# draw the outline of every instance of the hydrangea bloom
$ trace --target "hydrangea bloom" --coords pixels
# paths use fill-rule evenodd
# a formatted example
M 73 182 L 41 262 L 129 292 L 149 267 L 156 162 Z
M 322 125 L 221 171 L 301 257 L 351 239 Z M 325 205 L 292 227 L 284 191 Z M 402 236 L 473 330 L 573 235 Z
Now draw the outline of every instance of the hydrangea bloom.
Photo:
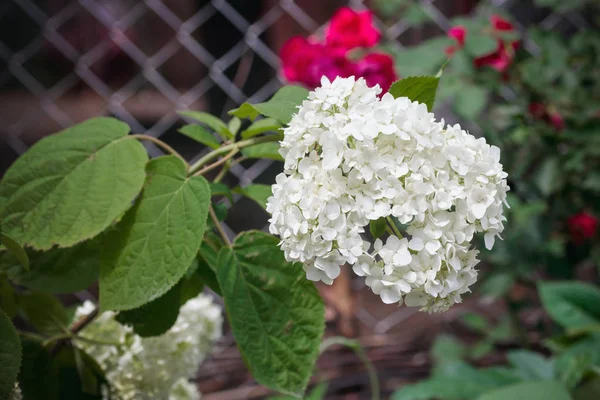
M 271 213 L 270 232 L 281 237 L 280 245 L 288 261 L 302 263 L 308 279 L 331 284 L 344 264 L 350 264 L 358 275 L 365 277 L 366 283 L 385 302 L 419 306 L 428 311 L 442 311 L 455 304 L 476 280 L 477 251 L 470 244 L 476 232 L 485 232 L 485 244 L 490 249 L 503 229 L 503 206 L 508 188 L 502 168 L 499 149 L 465 132 L 459 125 L 447 126 L 428 112 L 426 106 L 405 98 L 394 99 L 388 92 L 379 98 L 381 90 L 378 86 L 369 89 L 364 80 L 351 78 L 323 79 L 321 87 L 312 92 L 286 128 L 280 151 L 285 160 L 284 172 L 278 175 L 266 210 Z M 390 216 L 406 226 L 405 237 L 390 236 L 384 241 L 377 239 L 373 245 L 363 238 L 369 222 Z
M 171 329 L 161 336 L 144 338 L 136 335 L 130 327 L 122 325 L 115 320 L 116 312 L 105 312 L 81 332 L 81 336 L 91 339 L 121 343 L 121 347 L 93 344 L 79 340 L 76 344 L 95 359 L 105 372 L 110 386 L 105 394 L 112 399 L 124 400 L 141 399 L 198 400 L 200 397 L 194 385 L 189 383 L 188 379 L 194 377 L 198 366 L 213 346 L 213 342 L 222 336 L 222 317 L 221 308 L 213 302 L 211 297 L 201 294 L 181 307 L 177 321 Z M 91 302 L 86 302 L 76 310 L 76 319 L 91 312 L 94 307 Z

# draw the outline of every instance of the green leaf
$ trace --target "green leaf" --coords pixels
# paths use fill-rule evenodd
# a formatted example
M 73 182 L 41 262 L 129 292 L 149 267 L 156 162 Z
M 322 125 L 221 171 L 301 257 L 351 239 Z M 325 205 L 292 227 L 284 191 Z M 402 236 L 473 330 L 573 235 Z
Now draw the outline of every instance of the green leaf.
M 0 399 L 8 399 L 13 390 L 21 364 L 21 344 L 17 333 L 11 321 L 5 313 L 0 310 Z
M 218 118 L 210 114 L 205 112 L 193 111 L 179 111 L 178 114 L 195 120 L 204 124 L 217 133 L 222 135 L 229 139 L 233 139 L 233 134 L 229 130 L 226 124 Z
M 480 314 L 472 313 L 465 313 L 461 318 L 461 322 L 471 329 L 476 332 L 482 333 L 486 333 L 489 329 L 489 323 L 485 317 Z
M 220 142 L 208 131 L 203 126 L 197 125 L 185 125 L 178 130 L 179 132 L 188 137 L 213 149 L 217 149 L 220 145 Z
M 252 231 L 243 233 L 236 238 L 233 249 L 225 247 L 219 251 L 217 277 L 223 292 L 228 317 L 242 355 L 254 377 L 259 383 L 286 394 L 301 395 L 304 391 L 311 375 L 318 354 L 320 341 L 324 331 L 324 305 L 313 283 L 307 280 L 300 264 L 290 264 L 285 261 L 283 254 L 277 246 L 278 239 L 262 232 Z
M 229 121 L 228 126 L 228 130 L 235 136 L 239 130 L 241 126 L 241 121 L 239 118 L 235 117 L 234 117 Z
M 466 35 L 464 49 L 471 55 L 475 57 L 486 55 L 493 52 L 497 50 L 498 46 L 498 41 L 494 38 L 484 33 L 479 33 L 473 32 Z
M 0 211 L 1 230 L 18 242 L 45 251 L 53 246 L 68 247 L 99 234 L 127 210 L 143 185 L 147 154 L 142 144 L 127 134 L 129 129 L 126 124 L 110 118 L 94 118 L 39 141 L 13 164 L 0 183 L 0 204 L 5 205 Z
M 454 362 L 463 358 L 466 353 L 465 345 L 461 341 L 454 337 L 445 334 L 441 334 L 436 337 L 431 349 L 431 355 L 437 364 L 448 362 Z
M 98 277 L 100 266 L 100 258 L 102 251 L 99 240 L 95 240 L 87 241 L 66 249 L 54 248 L 44 252 L 32 250 L 27 250 L 31 264 L 31 271 L 26 271 L 14 257 L 8 254 L 0 254 L 0 272 L 5 272 L 11 281 L 34 290 L 53 293 L 70 293 L 85 289 L 94 283 Z
M 558 357 L 555 364 L 558 375 L 559 381 L 570 390 L 574 389 L 580 383 L 588 369 L 593 365 L 593 359 L 590 353 L 576 354 L 567 353 Z M 600 350 L 598 347 L 596 351 Z
M 446 47 L 455 43 L 447 37 L 438 37 L 433 39 L 427 40 L 416 46 L 408 47 L 398 51 L 393 48 L 387 48 L 394 56 L 396 68 L 400 76 L 406 76 L 428 74 L 435 74 L 447 58 L 445 51 Z
M 574 391 L 573 396 L 573 400 L 597 400 L 600 395 L 600 377 L 596 376 L 595 378 L 589 380 L 582 385 Z
M 369 228 L 370 232 L 374 239 L 376 239 L 382 236 L 385 233 L 387 226 L 386 218 L 382 217 L 377 220 L 372 220 L 369 224 Z
M 252 120 L 256 119 L 260 115 L 273 118 L 287 125 L 290 121 L 293 114 L 297 112 L 298 107 L 307 99 L 309 92 L 304 88 L 299 86 L 290 85 L 280 88 L 269 101 L 256 104 L 244 103 L 238 108 L 230 111 L 229 114 L 242 118 L 248 118 Z
M 106 236 L 103 262 L 100 273 L 100 304 L 102 310 L 126 310 L 138 307 L 161 296 L 174 286 L 185 273 L 197 253 L 204 234 L 210 200 L 210 187 L 202 176 L 186 178 L 186 168 L 183 162 L 175 156 L 165 156 L 151 160 L 147 168 L 148 177 L 140 199 L 116 227 L 116 232 Z
M 271 118 L 264 118 L 254 122 L 245 130 L 241 134 L 242 139 L 247 139 L 266 132 L 279 130 L 282 126 L 280 122 L 275 119 Z
M 544 160 L 542 164 L 536 172 L 535 175 L 535 181 L 541 193 L 545 196 L 549 196 L 556 191 L 558 179 L 560 174 L 562 173 L 558 157 L 554 157 L 550 156 Z
M 4 311 L 8 316 L 11 319 L 15 317 L 18 311 L 18 307 L 14 289 L 4 276 L 0 275 L 0 310 Z
M 437 87 L 439 82 L 439 77 L 429 76 L 409 76 L 396 82 L 390 87 L 389 92 L 394 98 L 405 97 L 409 98 L 410 100 L 425 104 L 430 112 L 433 107 L 435 99 Z
M 166 332 L 173 326 L 177 319 L 179 313 L 181 290 L 181 281 L 160 297 L 135 309 L 120 312 L 116 317 L 117 321 L 122 324 L 131 326 L 136 334 L 143 337 L 159 336 Z
M 234 192 L 242 195 L 249 198 L 254 201 L 258 204 L 264 209 L 266 209 L 267 200 L 272 194 L 271 186 L 263 184 L 251 184 L 244 187 L 245 188 L 237 187 L 234 190 Z
M 565 328 L 580 328 L 589 325 L 600 323 L 600 289 L 590 284 L 581 282 L 543 282 L 538 284 L 538 290 L 543 306 L 553 320 Z
M 215 271 L 217 269 L 213 269 L 203 256 L 199 256 L 199 264 L 197 269 L 195 273 L 200 277 L 201 281 L 217 294 L 220 296 L 223 296 Z M 208 253 L 201 250 L 199 254 L 205 255 Z M 215 263 L 218 261 L 215 257 L 214 261 Z
M 461 90 L 456 93 L 453 104 L 454 109 L 459 116 L 465 119 L 470 120 L 474 119 L 480 114 L 487 104 L 488 94 L 488 90 L 481 86 L 462 81 Z
M 0 232 L 0 243 L 2 243 L 8 251 L 8 252 L 13 254 L 26 271 L 30 271 L 30 264 L 29 259 L 27 254 L 21 245 L 8 236 Z
M 428 400 L 433 398 L 447 400 L 459 400 L 472 399 L 490 390 L 516 382 L 520 379 L 506 369 L 496 368 L 476 369 L 464 362 L 460 361 L 456 361 L 444 363 L 442 368 L 436 368 L 433 377 L 415 384 L 406 385 L 392 395 L 391 400 Z
M 57 298 L 50 294 L 41 292 L 31 292 L 18 295 L 18 302 L 25 317 L 32 326 L 39 332 L 44 335 L 50 336 L 64 333 L 64 329 L 68 327 L 69 321 L 69 317 L 66 310 Z
M 22 392 L 23 398 L 25 400 L 43 399 L 50 400 L 59 400 L 58 394 L 59 390 L 58 385 L 58 371 L 53 364 L 53 361 L 47 349 L 44 348 L 41 341 L 25 338 L 22 341 L 22 346 L 23 358 L 21 368 L 18 377 L 19 386 Z
M 304 400 L 323 400 L 327 391 L 328 387 L 328 382 L 322 382 L 313 388 L 309 395 L 304 397 Z M 294 400 L 298 398 L 295 396 L 282 395 L 278 396 L 271 396 L 266 400 Z
M 93 358 L 79 348 L 71 347 L 63 347 L 58 354 L 54 356 L 54 367 L 58 370 L 59 399 L 101 400 L 102 385 L 106 385 L 107 381 L 101 368 Z
M 181 305 L 185 304 L 189 300 L 198 296 L 198 295 L 204 288 L 205 284 L 201 278 L 197 271 L 200 265 L 200 261 L 197 256 L 193 261 L 191 265 L 188 269 L 185 275 L 182 279 L 178 284 L 180 287 L 180 297 L 179 301 Z
M 489 392 L 477 398 L 477 400 L 562 400 L 570 400 L 571 398 L 568 392 L 563 385 L 558 382 L 552 381 L 543 381 L 541 382 L 525 382 L 516 384 Z
M 265 142 L 267 143 L 262 143 L 248 147 L 243 148 L 241 152 L 246 158 L 253 159 L 270 159 L 278 161 L 283 161 L 283 157 L 280 155 L 279 150 L 280 146 L 279 143 L 271 142 Z
M 230 188 L 226 185 L 222 183 L 210 183 L 209 186 L 210 186 L 211 196 L 223 196 L 227 197 L 230 201 L 232 203 L 233 203 L 232 192 Z
M 525 350 L 517 350 L 508 352 L 507 357 L 508 361 L 515 367 L 518 374 L 526 381 L 535 380 L 551 380 L 554 376 L 554 365 L 553 360 L 547 358 L 537 353 Z

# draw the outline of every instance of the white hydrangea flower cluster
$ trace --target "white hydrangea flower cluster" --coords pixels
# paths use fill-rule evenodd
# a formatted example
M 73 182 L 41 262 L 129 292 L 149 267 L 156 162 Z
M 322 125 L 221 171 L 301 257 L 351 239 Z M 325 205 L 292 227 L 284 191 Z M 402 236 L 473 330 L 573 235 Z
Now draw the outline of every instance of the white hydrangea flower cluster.
M 177 321 L 171 329 L 162 336 L 143 338 L 135 334 L 131 327 L 125 326 L 116 321 L 114 312 L 104 312 L 79 334 L 85 338 L 119 343 L 123 346 L 98 345 L 78 340 L 77 345 L 95 359 L 105 372 L 109 384 L 104 397 L 113 400 L 154 400 L 158 399 L 173 400 L 200 400 L 200 395 L 193 384 L 188 382 L 195 374 L 200 363 L 210 351 L 215 341 L 222 336 L 222 308 L 215 304 L 210 296 L 201 294 L 187 302 L 181 307 Z M 92 311 L 95 305 L 88 301 L 77 309 L 75 320 Z
M 436 121 L 425 105 L 402 98 L 395 99 L 388 92 L 380 98 L 381 89 L 377 86 L 369 88 L 363 79 L 336 78 L 333 82 L 323 78 L 321 87 L 311 92 L 285 130 L 280 152 L 285 160 L 284 172 L 277 176 L 266 210 L 271 214 L 270 232 L 281 237 L 280 245 L 288 261 L 303 263 L 308 279 L 331 284 L 344 264 L 350 264 L 358 275 L 365 277 L 367 285 L 386 302 L 419 306 L 428 311 L 442 311 L 461 301 L 461 297 L 476 280 L 477 250 L 472 249 L 470 244 L 476 232 L 485 232 L 486 247 L 491 248 L 503 228 L 503 207 L 508 189 L 505 173 L 500 162 L 500 150 L 465 132 L 459 125 L 445 126 L 444 121 Z M 362 239 L 370 221 L 393 217 L 406 226 L 405 237 L 390 235 L 385 242 L 377 239 L 373 245 Z

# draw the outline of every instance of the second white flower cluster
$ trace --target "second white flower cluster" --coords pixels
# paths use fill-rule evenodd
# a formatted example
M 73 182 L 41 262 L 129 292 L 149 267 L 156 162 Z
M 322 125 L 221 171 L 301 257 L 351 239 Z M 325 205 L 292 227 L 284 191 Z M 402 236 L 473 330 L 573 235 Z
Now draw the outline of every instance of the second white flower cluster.
M 270 232 L 280 236 L 282 249 L 288 261 L 303 263 L 308 279 L 331 284 L 344 264 L 351 264 L 355 273 L 365 277 L 367 285 L 386 303 L 404 303 L 431 311 L 442 311 L 457 303 L 477 278 L 478 251 L 470 247 L 475 233 L 484 231 L 486 247 L 492 248 L 495 238 L 503 229 L 503 206 L 508 188 L 500 160 L 500 150 L 469 134 L 458 125 L 448 126 L 428 112 L 426 106 L 403 97 L 395 99 L 388 92 L 379 99 L 380 87 L 369 88 L 364 80 L 351 78 L 323 79 L 321 87 L 310 93 L 286 129 L 280 152 L 285 159 L 284 171 L 277 178 L 266 208 L 272 214 Z M 385 242 L 378 239 L 372 244 L 362 238 L 370 222 L 391 217 L 406 227 L 403 238 L 392 233 Z

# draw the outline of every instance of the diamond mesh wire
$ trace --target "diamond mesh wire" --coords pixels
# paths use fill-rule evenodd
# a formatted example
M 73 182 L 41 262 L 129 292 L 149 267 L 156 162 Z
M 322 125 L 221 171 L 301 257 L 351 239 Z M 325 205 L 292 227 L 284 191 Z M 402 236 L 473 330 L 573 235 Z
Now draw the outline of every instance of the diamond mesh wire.
M 96 115 L 112 115 L 127 122 L 134 132 L 160 137 L 181 152 L 192 162 L 205 154 L 207 150 L 173 133 L 183 122 L 175 111 L 186 109 L 207 109 L 224 117 L 224 111 L 248 100 L 256 102 L 267 100 L 283 82 L 278 72 L 277 47 L 294 33 L 306 34 L 322 32 L 324 24 L 338 6 L 348 5 L 362 10 L 370 2 L 361 0 L 316 2 L 309 0 L 186 0 L 3 0 L 0 5 L 0 26 L 11 27 L 12 31 L 0 31 L 0 154 L 4 158 L 1 169 L 42 136 Z M 424 28 L 415 28 L 399 17 L 377 22 L 387 39 L 398 48 L 417 42 L 425 37 L 443 34 L 451 27 L 450 17 L 455 14 L 459 3 L 471 5 L 472 1 L 418 0 L 431 22 Z M 522 31 L 533 22 L 546 29 L 586 28 L 585 18 L 577 13 L 558 14 L 545 10 L 538 12 L 516 0 L 489 0 L 492 5 L 512 15 L 518 29 Z M 261 160 L 234 165 L 231 178 L 243 187 L 254 182 L 271 183 L 280 166 L 270 161 Z M 266 224 L 266 214 L 246 199 L 236 197 L 234 202 L 244 202 L 223 225 L 231 236 L 237 231 Z M 405 319 L 410 311 L 401 309 L 382 319 L 376 319 L 365 308 L 357 311 L 357 318 L 375 329 L 376 333 L 384 333 Z M 535 55 L 538 46 L 526 38 L 524 47 Z M 153 157 L 164 153 L 152 144 L 145 143 Z M 512 95 L 508 90 L 504 95 L 509 99 Z

